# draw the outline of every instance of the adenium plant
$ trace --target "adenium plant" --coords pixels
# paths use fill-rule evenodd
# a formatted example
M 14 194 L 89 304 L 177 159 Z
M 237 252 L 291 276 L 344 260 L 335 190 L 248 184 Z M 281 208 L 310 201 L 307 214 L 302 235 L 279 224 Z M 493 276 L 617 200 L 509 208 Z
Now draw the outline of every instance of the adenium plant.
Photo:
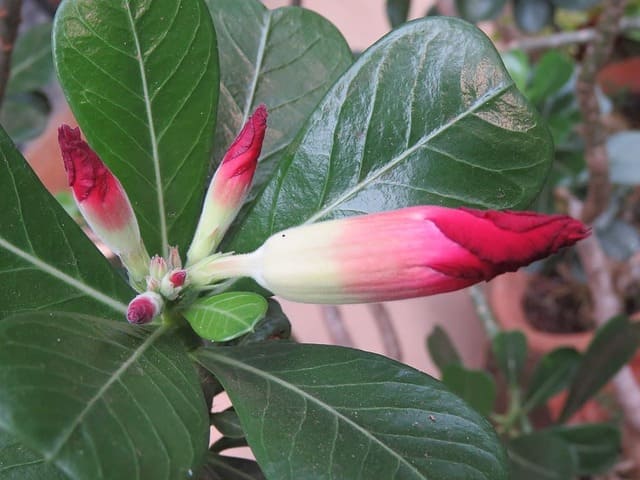
M 489 422 L 430 376 L 381 356 L 342 347 L 298 344 L 287 340 L 289 325 L 271 294 L 303 302 L 350 303 L 410 298 L 463 288 L 542 258 L 585 237 L 589 230 L 572 218 L 517 211 L 529 205 L 544 182 L 552 151 L 548 130 L 511 81 L 490 41 L 473 26 L 457 19 L 433 18 L 407 24 L 381 39 L 354 62 L 343 38 L 328 21 L 309 11 L 292 7 L 268 11 L 258 1 L 204 0 L 63 0 L 53 28 L 54 56 L 59 79 L 81 128 L 59 127 L 60 146 L 73 195 L 87 224 L 120 259 L 123 269 L 111 265 L 42 187 L 6 135 L 2 132 L 0 266 L 4 284 L 0 297 L 0 475 L 47 479 L 314 478 L 414 478 L 507 479 L 507 457 Z M 258 463 L 220 454 L 228 447 L 249 444 Z M 211 400 L 225 390 L 234 409 L 210 415 Z M 225 435 L 209 448 L 212 423 Z

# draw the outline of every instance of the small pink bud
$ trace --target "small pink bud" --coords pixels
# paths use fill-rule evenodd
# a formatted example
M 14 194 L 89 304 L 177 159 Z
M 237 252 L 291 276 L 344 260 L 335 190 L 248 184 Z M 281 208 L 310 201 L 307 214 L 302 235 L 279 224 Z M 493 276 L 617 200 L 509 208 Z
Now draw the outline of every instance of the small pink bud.
M 266 130 L 267 112 L 265 105 L 260 105 L 248 120 L 235 140 L 226 153 L 211 182 L 205 198 L 203 209 L 195 235 L 187 255 L 187 265 L 193 265 L 213 252 L 222 239 L 228 228 L 242 206 L 253 179 L 261 151 Z
M 182 263 L 179 252 L 178 247 L 174 246 L 169 248 L 169 252 L 168 261 L 167 260 L 169 270 L 182 269 Z
M 184 285 L 186 278 L 187 274 L 185 270 L 178 270 L 173 272 L 172 272 L 169 277 L 170 282 L 172 283 L 174 287 L 180 287 Z
M 525 265 L 549 255 L 589 235 L 589 229 L 579 221 L 563 215 L 543 215 L 531 212 L 485 211 L 462 208 L 457 209 L 431 206 L 422 206 L 295 227 L 275 234 L 253 253 L 215 259 L 208 265 L 196 265 L 191 280 L 196 286 L 203 281 L 215 281 L 227 276 L 250 276 L 275 294 L 294 301 L 330 304 L 376 302 L 423 296 L 457 290 Z
M 150 277 L 158 281 L 159 281 L 167 274 L 168 270 L 167 263 L 164 258 L 154 254 L 150 261 L 149 272 Z
M 162 297 L 158 294 L 154 292 L 145 292 L 135 297 L 129 304 L 127 311 L 127 319 L 129 323 L 136 324 L 145 324 L 150 322 L 161 313 L 164 303 Z
M 58 131 L 58 139 L 69 184 L 78 207 L 86 222 L 98 237 L 102 241 L 115 253 L 119 255 L 131 275 L 133 282 L 139 286 L 147 273 L 149 257 L 142 243 L 137 220 L 125 191 L 118 180 L 83 139 L 82 140 L 79 128 L 73 128 L 63 124 Z
M 186 270 L 174 270 L 165 276 L 162 280 L 160 287 L 160 293 L 169 300 L 175 300 L 183 289 L 185 285 L 187 274 Z

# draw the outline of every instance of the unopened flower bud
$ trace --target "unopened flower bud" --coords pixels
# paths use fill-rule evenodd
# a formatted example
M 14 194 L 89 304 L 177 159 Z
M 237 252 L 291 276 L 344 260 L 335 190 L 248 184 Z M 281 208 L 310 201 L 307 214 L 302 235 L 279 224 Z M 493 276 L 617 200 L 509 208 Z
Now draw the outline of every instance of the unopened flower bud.
M 154 279 L 159 281 L 167 274 L 168 270 L 167 263 L 164 258 L 158 255 L 154 255 L 150 261 L 149 272 L 149 276 Z
M 160 291 L 163 296 L 169 300 L 175 300 L 182 290 L 185 285 L 187 274 L 186 270 L 174 270 L 168 274 L 161 280 Z
M 167 264 L 168 262 L 168 269 L 171 270 L 182 269 L 182 263 L 179 252 L 178 247 L 174 246 L 169 248 L 169 254 Z
M 127 319 L 129 323 L 136 324 L 146 324 L 150 322 L 161 313 L 164 306 L 164 302 L 161 296 L 154 292 L 145 292 L 135 297 L 129 304 L 127 311 Z
M 72 128 L 67 125 L 62 125 L 58 132 L 59 143 L 69 184 L 78 207 L 84 219 L 100 240 L 106 244 L 114 253 L 118 255 L 129 272 L 132 283 L 136 288 L 141 288 L 148 270 L 149 256 L 142 242 L 137 220 L 125 191 L 118 180 L 83 139 L 82 141 L 79 128 Z
M 228 228 L 238 213 L 250 188 L 260 154 L 266 129 L 267 111 L 265 105 L 260 105 L 248 120 L 235 140 L 226 153 L 211 182 L 206 195 L 202 213 L 191 245 L 187 255 L 187 265 L 193 265 L 213 252 L 222 239 Z

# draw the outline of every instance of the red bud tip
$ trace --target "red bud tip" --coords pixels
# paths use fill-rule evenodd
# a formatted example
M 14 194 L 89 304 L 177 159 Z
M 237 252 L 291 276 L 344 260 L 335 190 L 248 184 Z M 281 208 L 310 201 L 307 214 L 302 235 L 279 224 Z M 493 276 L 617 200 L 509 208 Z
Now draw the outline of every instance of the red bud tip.
M 174 287 L 180 287 L 184 285 L 186 279 L 187 273 L 185 270 L 178 270 L 173 272 L 172 272 L 169 277 L 170 282 L 172 283 Z
M 129 323 L 136 324 L 146 324 L 152 321 L 161 311 L 163 304 L 162 298 L 157 294 L 153 292 L 146 292 L 137 296 L 129 303 L 127 311 L 127 319 Z
M 249 171 L 252 178 L 260 153 L 266 130 L 266 125 L 268 113 L 265 105 L 261 104 L 249 118 L 236 138 L 226 153 L 221 163 L 221 167 L 225 172 L 225 178 L 231 178 L 242 175 Z

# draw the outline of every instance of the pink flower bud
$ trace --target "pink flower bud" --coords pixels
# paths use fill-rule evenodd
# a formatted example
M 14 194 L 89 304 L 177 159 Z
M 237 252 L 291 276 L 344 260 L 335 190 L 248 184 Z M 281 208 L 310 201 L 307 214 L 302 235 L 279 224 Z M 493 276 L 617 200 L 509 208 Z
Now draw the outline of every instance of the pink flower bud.
M 185 283 L 186 278 L 187 274 L 185 270 L 176 270 L 178 271 L 173 271 L 169 276 L 169 280 L 175 288 L 176 287 L 182 287 Z
M 175 300 L 181 292 L 186 283 L 187 273 L 185 270 L 174 270 L 165 276 L 162 280 L 160 287 L 160 293 L 169 300 Z
M 168 270 L 167 263 L 164 258 L 154 254 L 150 261 L 149 272 L 149 276 L 154 279 L 159 281 L 167 274 Z
M 129 303 L 127 311 L 127 319 L 129 323 L 136 324 L 145 324 L 150 322 L 161 313 L 164 305 L 164 301 L 160 295 L 154 292 L 145 292 L 139 295 L 138 295 Z
M 212 253 L 222 239 L 228 228 L 242 206 L 253 179 L 266 130 L 267 111 L 265 105 L 260 105 L 248 120 L 235 140 L 226 153 L 213 178 L 208 189 L 199 223 L 194 238 L 187 255 L 188 260 L 187 264 L 192 265 Z
M 100 240 L 122 259 L 130 274 L 134 283 L 140 283 L 145 277 L 148 267 L 149 257 L 142 243 L 137 220 L 125 191 L 119 181 L 81 137 L 79 128 L 72 128 L 67 125 L 62 125 L 58 132 L 59 143 L 69 184 L 78 207 L 86 222 Z
M 192 281 L 206 278 L 216 280 L 222 275 L 251 276 L 264 287 L 285 298 L 302 302 L 340 304 L 384 301 L 423 296 L 460 289 L 538 260 L 589 235 L 589 230 L 580 222 L 563 215 L 543 215 L 531 212 L 485 211 L 462 208 L 457 209 L 431 206 L 422 206 L 313 224 L 289 229 L 275 234 L 253 253 L 223 258 L 195 271 Z

